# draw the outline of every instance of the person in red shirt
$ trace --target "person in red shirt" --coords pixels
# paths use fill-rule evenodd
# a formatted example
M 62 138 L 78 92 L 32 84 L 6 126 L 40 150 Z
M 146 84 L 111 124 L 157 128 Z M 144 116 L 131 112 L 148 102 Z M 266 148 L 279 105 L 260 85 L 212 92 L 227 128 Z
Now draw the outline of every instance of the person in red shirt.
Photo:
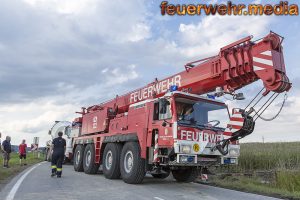
M 20 165 L 22 165 L 22 159 L 24 159 L 24 165 L 28 165 L 26 163 L 26 152 L 27 144 L 26 144 L 24 139 L 23 139 L 21 144 L 19 146 L 19 151 Z

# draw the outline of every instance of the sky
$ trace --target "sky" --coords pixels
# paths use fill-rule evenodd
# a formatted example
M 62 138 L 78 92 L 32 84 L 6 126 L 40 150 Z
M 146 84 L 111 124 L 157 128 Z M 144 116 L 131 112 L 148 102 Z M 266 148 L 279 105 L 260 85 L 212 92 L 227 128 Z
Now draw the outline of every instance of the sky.
M 0 94 L 0 131 L 3 137 L 10 134 L 13 144 L 19 144 L 23 138 L 30 144 L 34 137 L 40 137 L 40 146 L 44 146 L 46 141 L 50 139 L 48 132 L 55 120 L 71 120 L 79 115 L 75 114 L 82 107 L 96 104 L 145 85 L 153 81 L 156 77 L 160 79 L 183 70 L 184 64 L 190 61 L 217 54 L 220 48 L 245 36 L 252 35 L 258 39 L 268 34 L 270 30 L 274 31 L 285 37 L 283 45 L 287 73 L 294 86 L 289 93 L 286 105 L 278 118 L 271 122 L 257 121 L 255 131 L 241 142 L 261 142 L 263 137 L 265 142 L 294 141 L 300 141 L 299 127 L 300 123 L 300 74 L 299 64 L 300 34 L 299 16 L 242 16 L 161 16 L 159 7 L 161 0 L 134 0 L 128 1 L 116 0 L 112 1 L 98 0 L 2 0 L 0 10 Z M 242 89 L 248 99 L 244 102 L 225 101 L 231 106 L 244 106 L 262 86 L 261 81 L 247 87 Z M 270 118 L 279 110 L 282 95 L 279 99 L 264 115 Z M 204 3 L 204 1 L 188 1 L 184 2 Z M 232 1 L 236 3 L 241 2 L 247 3 L 252 1 Z M 215 0 L 210 2 L 224 2 Z M 299 2 L 295 0 L 289 4 Z M 183 1 L 169 1 L 177 3 Z

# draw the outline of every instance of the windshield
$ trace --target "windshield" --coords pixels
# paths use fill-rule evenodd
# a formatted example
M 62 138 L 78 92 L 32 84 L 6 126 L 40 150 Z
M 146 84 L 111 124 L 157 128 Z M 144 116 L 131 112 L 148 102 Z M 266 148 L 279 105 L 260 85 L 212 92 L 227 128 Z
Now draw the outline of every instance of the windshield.
M 176 100 L 176 104 L 177 118 L 179 122 L 189 123 L 207 127 L 211 127 L 224 128 L 226 127 L 229 120 L 229 116 L 228 114 L 227 107 L 224 105 L 217 104 L 209 102 L 201 101 L 195 101 L 187 99 L 181 98 L 177 98 Z
M 64 131 L 66 131 L 66 127 L 69 127 L 73 124 L 70 122 L 65 121 L 61 121 L 59 122 L 58 122 L 52 127 L 51 132 L 52 137 L 54 138 L 58 137 L 58 132 L 60 132 L 60 131 L 64 133 L 65 135 L 70 134 Z

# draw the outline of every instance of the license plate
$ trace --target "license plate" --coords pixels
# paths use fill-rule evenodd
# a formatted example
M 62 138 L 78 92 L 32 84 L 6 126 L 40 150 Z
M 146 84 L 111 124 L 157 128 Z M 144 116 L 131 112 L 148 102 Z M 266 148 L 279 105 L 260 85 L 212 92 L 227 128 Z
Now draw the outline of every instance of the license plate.
M 224 164 L 236 164 L 236 158 L 224 158 Z

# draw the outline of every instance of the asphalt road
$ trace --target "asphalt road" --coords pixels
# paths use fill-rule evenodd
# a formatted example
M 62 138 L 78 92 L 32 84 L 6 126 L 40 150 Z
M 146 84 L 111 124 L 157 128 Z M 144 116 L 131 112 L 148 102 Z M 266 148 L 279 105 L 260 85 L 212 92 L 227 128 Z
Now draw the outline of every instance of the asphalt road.
M 121 180 L 107 180 L 102 174 L 92 175 L 88 175 L 82 172 L 78 173 L 73 170 L 73 166 L 65 165 L 63 169 L 63 177 L 60 179 L 50 177 L 50 163 L 44 162 L 39 165 L 30 168 L 14 178 L 1 192 L 0 199 L 7 200 L 13 199 L 18 200 L 26 200 L 69 199 L 69 200 L 76 199 L 84 200 L 101 199 L 106 199 L 113 200 L 118 199 L 141 200 L 185 200 L 183 199 L 192 200 L 198 199 L 205 200 L 232 200 L 236 199 L 243 200 L 276 199 L 268 197 L 225 189 L 194 183 L 178 183 L 170 177 L 162 180 L 153 178 L 149 176 L 145 178 L 143 183 L 139 185 L 130 185 L 125 183 Z

